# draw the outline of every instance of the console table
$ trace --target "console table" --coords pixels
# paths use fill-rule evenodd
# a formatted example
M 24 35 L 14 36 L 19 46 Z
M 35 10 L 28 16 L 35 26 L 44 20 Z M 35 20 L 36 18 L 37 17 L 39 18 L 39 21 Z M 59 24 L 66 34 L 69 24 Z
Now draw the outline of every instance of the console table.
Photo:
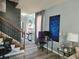
M 57 48 L 58 53 L 60 54 L 60 52 L 63 57 L 63 59 L 68 57 L 75 53 L 75 52 L 74 48 L 66 47 L 62 48 Z

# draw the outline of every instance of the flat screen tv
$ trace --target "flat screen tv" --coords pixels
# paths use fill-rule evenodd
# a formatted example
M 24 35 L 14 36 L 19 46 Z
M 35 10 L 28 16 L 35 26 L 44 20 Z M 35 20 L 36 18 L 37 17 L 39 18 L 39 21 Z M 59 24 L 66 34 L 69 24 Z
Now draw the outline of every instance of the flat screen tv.
M 56 16 L 51 16 L 49 22 L 49 30 L 51 34 L 50 37 L 53 41 L 59 42 L 59 35 L 60 23 L 60 15 L 54 15 Z

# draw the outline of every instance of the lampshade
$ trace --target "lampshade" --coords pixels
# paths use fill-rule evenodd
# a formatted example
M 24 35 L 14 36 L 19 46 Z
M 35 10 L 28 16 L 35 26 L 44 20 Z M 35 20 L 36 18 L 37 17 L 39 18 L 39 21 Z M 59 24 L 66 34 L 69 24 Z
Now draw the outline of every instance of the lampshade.
M 74 42 L 78 42 L 78 34 L 76 33 L 68 33 L 67 40 L 70 41 Z

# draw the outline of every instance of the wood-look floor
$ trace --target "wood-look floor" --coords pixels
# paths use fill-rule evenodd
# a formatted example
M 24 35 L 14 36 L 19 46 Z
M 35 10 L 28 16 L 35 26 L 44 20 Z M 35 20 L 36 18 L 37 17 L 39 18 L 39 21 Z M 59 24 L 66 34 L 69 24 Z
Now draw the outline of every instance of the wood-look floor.
M 24 56 L 22 55 L 17 56 L 10 58 L 13 59 L 63 59 L 59 57 L 61 56 L 58 56 L 57 54 L 50 52 L 49 51 L 47 55 L 47 50 L 45 48 L 43 52 L 40 48 L 39 50 L 35 44 L 27 44 L 26 47 L 25 51 L 25 55 Z

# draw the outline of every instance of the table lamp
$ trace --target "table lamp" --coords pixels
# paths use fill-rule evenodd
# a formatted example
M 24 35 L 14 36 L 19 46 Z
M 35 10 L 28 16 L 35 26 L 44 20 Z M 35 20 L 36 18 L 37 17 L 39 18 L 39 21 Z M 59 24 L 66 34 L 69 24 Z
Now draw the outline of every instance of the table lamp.
M 78 34 L 76 33 L 68 33 L 67 40 L 71 42 L 71 48 L 74 44 L 75 43 L 77 42 L 78 44 Z

